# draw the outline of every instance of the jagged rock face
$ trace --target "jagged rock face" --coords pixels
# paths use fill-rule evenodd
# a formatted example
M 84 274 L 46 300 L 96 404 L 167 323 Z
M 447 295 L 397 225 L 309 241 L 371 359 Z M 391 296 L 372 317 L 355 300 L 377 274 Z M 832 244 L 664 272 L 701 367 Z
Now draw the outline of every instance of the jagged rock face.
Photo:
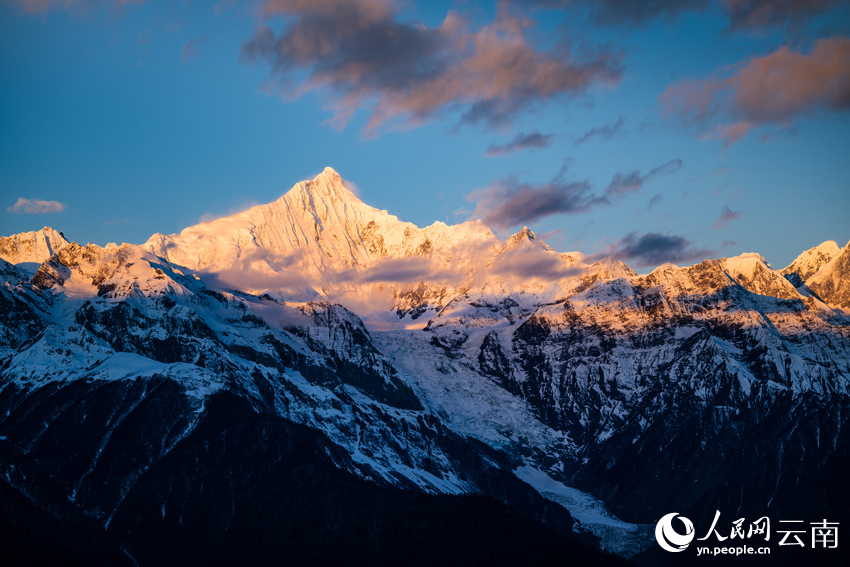
M 850 499 L 841 478 L 847 461 L 850 406 L 850 327 L 847 316 L 849 246 L 835 256 L 825 244 L 804 254 L 783 272 L 774 271 L 757 253 L 708 261 L 682 268 L 667 264 L 642 277 L 621 262 L 555 252 L 526 228 L 503 243 L 480 223 L 419 229 L 357 201 L 331 169 L 272 203 L 170 236 L 156 235 L 143 246 L 62 245 L 30 272 L 0 260 L 0 456 L 50 483 L 56 510 L 75 509 L 137 551 L 142 544 L 132 535 L 147 526 L 176 534 L 183 519 L 213 530 L 245 529 L 245 511 L 258 501 L 250 478 L 273 488 L 275 479 L 295 474 L 286 461 L 292 454 L 310 454 L 311 466 L 332 469 L 375 486 L 424 493 L 486 493 L 563 532 L 574 522 L 555 502 L 576 503 L 573 486 L 593 494 L 625 520 L 642 525 L 676 509 L 696 520 L 709 508 L 780 517 L 845 512 Z M 340 301 L 288 299 L 284 285 L 255 294 L 248 269 L 244 289 L 221 285 L 226 274 L 256 263 L 274 280 L 300 270 L 334 281 L 338 270 L 351 269 L 353 285 Z M 602 520 L 578 506 L 579 530 L 599 535 L 603 547 L 629 556 L 647 545 L 636 526 Z M 412 268 L 448 266 L 440 275 L 387 283 L 380 279 Z M 21 475 L 4 475 L 0 488 L 33 494 Z M 382 318 L 362 320 L 357 311 L 379 298 Z M 212 524 L 192 522 L 213 510 Z M 789 281 L 816 269 L 800 286 Z
M 839 254 L 830 261 L 822 266 L 815 274 L 805 281 L 807 287 L 816 293 L 824 302 L 833 307 L 842 309 L 846 313 L 850 313 L 850 242 Z
M 12 264 L 40 264 L 69 244 L 63 235 L 51 228 L 45 227 L 39 231 L 27 232 L 8 237 L 0 237 L 0 258 Z
M 796 275 L 799 280 L 804 282 L 816 274 L 819 269 L 841 253 L 841 248 L 833 241 L 826 241 L 818 246 L 808 250 L 799 255 L 795 260 L 780 272 L 785 276 Z

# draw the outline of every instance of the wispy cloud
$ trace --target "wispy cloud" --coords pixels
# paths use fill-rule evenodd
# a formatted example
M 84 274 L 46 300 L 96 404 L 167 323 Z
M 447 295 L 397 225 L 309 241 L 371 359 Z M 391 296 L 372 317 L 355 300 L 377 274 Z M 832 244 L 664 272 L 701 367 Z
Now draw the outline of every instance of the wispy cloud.
M 12 0 L 11 3 L 16 4 L 26 13 L 42 13 L 54 8 L 86 7 L 91 2 L 88 0 Z M 120 6 L 131 4 L 141 4 L 147 0 L 109 0 L 108 4 Z
M 589 6 L 592 18 L 599 24 L 614 26 L 643 26 L 658 21 L 674 23 L 686 12 L 703 12 L 714 4 L 713 0 L 519 0 L 523 3 L 550 9 L 583 4 Z M 719 0 L 718 3 L 729 20 L 729 28 L 733 31 L 760 31 L 768 28 L 785 27 L 789 29 L 798 29 L 817 15 L 828 11 L 840 5 L 848 3 L 848 0 Z
M 554 134 L 542 134 L 535 131 L 527 134 L 523 133 L 518 134 L 513 140 L 506 144 L 502 145 L 490 145 L 486 151 L 486 155 L 492 157 L 503 154 L 507 154 L 526 149 L 540 149 L 545 148 L 551 145 L 554 138 Z
M 476 208 L 471 217 L 482 219 L 487 225 L 500 229 L 531 224 L 538 220 L 552 215 L 585 212 L 603 200 L 592 192 L 588 181 L 566 182 L 558 176 L 550 182 L 538 185 L 519 182 L 515 175 L 504 179 L 500 179 L 486 188 L 474 191 L 467 196 L 467 200 L 476 202 Z
M 724 70 L 707 79 L 685 81 L 667 88 L 659 99 L 666 115 L 675 117 L 707 138 L 723 138 L 728 145 L 737 142 L 747 135 L 752 128 L 767 125 L 788 128 L 800 117 L 820 111 L 845 111 L 850 109 L 850 38 L 835 37 L 816 41 L 810 53 L 794 52 L 785 46 L 764 57 L 754 58 Z M 734 70 L 730 76 L 721 76 L 729 70 Z
M 576 140 L 576 144 L 582 144 L 596 138 L 603 140 L 607 140 L 611 139 L 621 132 L 625 123 L 625 120 L 621 115 L 617 121 L 612 124 L 607 124 L 599 127 L 595 127 L 586 132 Z
M 549 182 L 538 184 L 521 182 L 516 175 L 498 179 L 486 188 L 476 190 L 467 195 L 467 201 L 476 203 L 476 207 L 471 216 L 472 219 L 481 219 L 489 226 L 499 229 L 531 224 L 551 215 L 584 213 L 599 205 L 611 205 L 629 193 L 637 191 L 646 183 L 660 176 L 672 174 L 683 166 L 681 159 L 673 159 L 643 174 L 636 170 L 625 174 L 617 173 L 602 195 L 594 192 L 589 181 L 566 181 L 567 166 L 562 167 L 558 174 Z
M 672 22 L 685 12 L 694 10 L 699 11 L 703 10 L 708 5 L 708 0 L 594 0 L 592 3 L 594 16 L 599 23 L 611 25 L 640 25 L 647 24 L 660 19 Z
M 183 45 L 181 52 L 181 59 L 184 64 L 189 58 L 193 57 L 199 53 L 199 49 L 198 48 L 199 44 L 206 40 L 208 36 L 204 35 L 192 40 Z
M 7 207 L 7 212 L 18 214 L 34 214 L 55 213 L 63 211 L 66 205 L 57 201 L 48 201 L 37 199 L 33 199 L 19 198 L 13 206 Z
M 649 267 L 667 263 L 678 264 L 696 260 L 701 260 L 712 256 L 713 251 L 695 246 L 693 242 L 681 236 L 675 235 L 668 235 L 652 232 L 639 235 L 633 232 L 606 250 L 589 259 L 596 259 L 608 256 L 634 265 L 638 267 Z
M 650 211 L 652 210 L 662 202 L 663 198 L 661 195 L 654 195 L 650 200 L 648 204 L 647 210 Z
M 401 3 L 378 0 L 267 0 L 262 11 L 267 17 L 283 15 L 287 23 L 279 33 L 263 23 L 242 46 L 242 59 L 247 62 L 263 61 L 271 66 L 271 81 L 287 98 L 297 98 L 310 91 L 325 94 L 334 114 L 330 124 L 343 129 L 357 111 L 366 108 L 371 115 L 365 129 L 368 134 L 392 127 L 412 127 L 454 111 L 462 112 L 461 122 L 490 125 L 508 122 L 519 112 L 551 99 L 582 93 L 587 86 L 601 84 L 614 85 L 621 77 L 621 52 L 600 50 L 578 54 L 563 46 L 551 51 L 539 50 L 528 40 L 528 31 L 536 22 L 500 2 L 494 21 L 477 29 L 455 12 L 449 12 L 438 28 L 397 19 Z
M 847 3 L 847 0 L 721 0 L 725 11 L 730 21 L 730 28 L 734 30 L 758 30 L 773 27 L 799 28 L 817 14 L 825 12 L 843 3 Z
M 727 227 L 731 221 L 735 220 L 741 217 L 742 213 L 731 209 L 727 206 L 723 206 L 720 215 L 718 219 L 714 224 L 714 229 L 722 229 Z
M 625 194 L 639 190 L 645 183 L 660 176 L 664 176 L 672 174 L 682 168 L 683 164 L 682 160 L 677 158 L 669 161 L 660 166 L 652 169 L 643 176 L 638 169 L 627 173 L 616 173 L 605 192 L 605 197 L 609 199 L 615 199 L 621 197 Z

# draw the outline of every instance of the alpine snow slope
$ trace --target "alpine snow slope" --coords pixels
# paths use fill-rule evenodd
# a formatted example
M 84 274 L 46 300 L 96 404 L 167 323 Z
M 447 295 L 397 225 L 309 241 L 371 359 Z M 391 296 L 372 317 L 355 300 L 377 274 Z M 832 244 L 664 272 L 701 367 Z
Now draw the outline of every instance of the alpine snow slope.
M 370 495 L 333 502 L 301 542 L 319 538 L 287 559 L 332 559 L 320 542 L 341 541 L 361 528 L 362 560 L 393 557 L 405 523 L 387 521 L 393 493 L 424 518 L 460 506 L 466 511 L 496 505 L 487 518 L 512 518 L 513 534 L 538 533 L 522 522 L 546 525 L 558 542 L 567 536 L 638 561 L 655 562 L 653 528 L 658 518 L 675 510 L 702 526 L 719 510 L 727 517 L 815 520 L 850 518 L 847 482 L 850 395 L 850 247 L 828 242 L 805 252 L 783 271 L 773 270 L 758 253 L 705 261 L 689 267 L 666 265 L 641 276 L 620 261 L 556 252 L 526 228 L 503 242 L 480 221 L 420 228 L 362 203 L 331 168 L 310 181 L 301 182 L 277 201 L 170 235 L 155 234 L 143 245 L 80 246 L 50 228 L 0 239 L 0 487 L 16 504 L 0 519 L 21 529 L 23 518 L 45 517 L 41 525 L 73 526 L 86 533 L 73 544 L 87 561 L 158 564 L 170 544 L 205 548 L 170 559 L 195 563 L 203 556 L 227 558 L 236 533 L 249 540 L 272 524 L 307 529 L 268 502 L 303 512 L 334 494 Z M 376 523 L 368 529 L 347 517 L 326 518 L 356 508 Z M 424 501 L 426 495 L 483 495 L 493 500 Z M 325 497 L 305 505 L 292 487 Z M 573 558 L 593 551 L 575 542 Z M 542 539 L 536 550 L 560 550 Z M 593 554 L 593 561 L 612 562 L 617 558 Z M 260 529 L 252 518 L 273 518 Z

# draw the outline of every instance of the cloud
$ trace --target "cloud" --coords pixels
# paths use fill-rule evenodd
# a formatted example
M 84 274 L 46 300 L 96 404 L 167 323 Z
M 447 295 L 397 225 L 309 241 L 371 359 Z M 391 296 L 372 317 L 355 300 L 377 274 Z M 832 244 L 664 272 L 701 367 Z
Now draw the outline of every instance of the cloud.
M 13 0 L 12 3 L 17 5 L 26 13 L 43 13 L 53 8 L 60 8 L 83 7 L 90 3 L 90 0 Z M 122 6 L 129 4 L 142 4 L 145 0 L 112 0 L 107 3 L 115 5 Z
M 731 209 L 727 206 L 723 206 L 721 213 L 718 219 L 714 224 L 714 229 L 722 229 L 727 227 L 730 222 L 741 217 L 742 213 L 735 211 Z
M 336 275 L 338 281 L 351 279 L 349 283 L 358 283 L 362 284 L 371 283 L 416 283 L 424 280 L 433 281 L 447 281 L 457 274 L 451 270 L 440 270 L 430 257 L 411 257 L 407 258 L 385 258 L 361 271 L 356 272 L 349 270 Z
M 725 78 L 720 72 L 707 79 L 685 81 L 668 87 L 659 99 L 665 115 L 675 117 L 687 126 L 694 128 L 705 137 L 724 139 L 728 145 L 741 140 L 752 128 L 768 125 L 789 129 L 798 118 L 820 111 L 842 111 L 850 109 L 850 38 L 835 37 L 816 41 L 809 54 L 799 53 L 784 47 L 764 57 L 750 59 L 723 71 L 735 70 Z
M 799 28 L 814 16 L 827 11 L 842 3 L 846 3 L 846 0 L 721 0 L 725 12 L 730 22 L 730 30 L 758 30 L 773 27 Z
M 629 263 L 633 263 L 636 267 L 648 267 L 668 263 L 677 264 L 697 260 L 701 260 L 714 254 L 711 250 L 695 247 L 691 241 L 681 236 L 675 235 L 667 235 L 651 232 L 639 235 L 633 232 L 628 235 L 606 251 L 593 257 L 597 258 L 607 256 Z
M 242 46 L 241 53 L 244 62 L 263 62 L 271 65 L 270 82 L 286 98 L 297 98 L 309 92 L 323 93 L 333 113 L 330 124 L 343 129 L 358 110 L 366 108 L 370 114 L 365 131 L 373 134 L 384 128 L 413 127 L 453 111 L 461 111 L 463 123 L 492 125 L 509 121 L 513 115 L 548 100 L 582 93 L 589 85 L 615 85 L 621 74 L 621 53 L 598 51 L 581 55 L 562 44 L 551 51 L 538 50 L 529 43 L 526 35 L 535 22 L 511 11 L 506 3 L 500 3 L 494 21 L 475 30 L 457 12 L 449 12 L 439 27 L 398 20 L 399 3 L 389 0 L 267 0 L 262 11 L 266 17 L 283 16 L 286 23 L 279 33 L 263 23 Z
M 235 289 L 257 292 L 285 290 L 297 298 L 308 289 L 320 283 L 308 277 L 298 268 L 302 262 L 305 251 L 300 249 L 287 256 L 277 255 L 267 250 L 259 248 L 249 248 L 244 250 L 237 260 L 225 269 L 205 269 L 198 272 L 205 284 L 211 288 L 221 291 Z
M 592 139 L 597 138 L 604 140 L 608 140 L 612 138 L 621 131 L 625 123 L 625 120 L 621 115 L 616 122 L 612 124 L 599 127 L 595 127 L 581 135 L 576 141 L 576 144 L 582 144 Z
M 522 133 L 518 134 L 512 141 L 504 145 L 490 145 L 486 151 L 486 155 L 492 157 L 502 154 L 507 154 L 526 149 L 541 149 L 550 146 L 554 138 L 553 134 L 544 135 L 535 131 L 528 134 Z
M 343 180 L 343 185 L 352 193 L 359 198 L 361 197 L 361 189 L 357 184 L 350 180 Z
M 467 196 L 467 201 L 476 201 L 476 208 L 471 218 L 481 218 L 487 226 L 503 229 L 515 226 L 532 224 L 536 220 L 552 215 L 585 212 L 603 199 L 593 194 L 587 181 L 571 182 L 562 181 L 559 176 L 550 182 L 539 185 L 520 183 L 514 175 L 505 179 L 500 179 L 487 188 L 474 191 Z
M 18 214 L 33 214 L 56 213 L 65 210 L 65 205 L 57 201 L 46 201 L 38 199 L 33 199 L 19 198 L 13 206 L 6 208 L 7 212 Z
M 675 22 L 680 15 L 688 11 L 703 11 L 709 3 L 709 0 L 518 0 L 523 4 L 545 9 L 562 9 L 575 5 L 589 7 L 592 19 L 599 24 L 615 26 L 624 25 L 634 26 L 647 25 L 659 19 L 669 22 Z
M 615 199 L 621 197 L 625 194 L 639 190 L 645 183 L 659 176 L 664 176 L 672 174 L 682 168 L 683 164 L 682 160 L 677 158 L 669 161 L 662 165 L 652 169 L 645 175 L 641 175 L 639 171 L 635 170 L 626 174 L 620 173 L 616 173 L 605 192 L 605 197 L 609 199 Z
M 541 249 L 527 248 L 516 248 L 499 255 L 494 262 L 483 275 L 482 281 L 489 281 L 491 276 L 496 276 L 503 280 L 510 280 L 519 283 L 527 283 L 531 278 L 540 282 L 551 282 L 583 274 L 583 268 L 566 265 L 558 253 Z
M 659 20 L 674 24 L 686 12 L 703 12 L 715 3 L 709 0 L 520 0 L 523 4 L 550 9 L 564 9 L 571 5 L 588 6 L 592 17 L 599 24 L 615 26 L 639 26 L 648 25 Z M 799 28 L 817 15 L 828 11 L 842 4 L 846 4 L 849 0 L 719 0 L 720 6 L 729 20 L 729 28 L 734 31 L 753 31 L 774 27 Z
M 198 54 L 199 52 L 198 45 L 207 39 L 206 35 L 197 38 L 192 40 L 183 45 L 181 55 L 181 61 L 184 63 L 190 58 Z
M 652 197 L 652 198 L 649 202 L 647 209 L 647 210 L 651 210 L 655 207 L 661 203 L 662 199 L 663 199 L 661 195 L 656 195 Z
M 591 3 L 595 19 L 600 23 L 610 25 L 644 25 L 660 19 L 670 22 L 674 21 L 683 13 L 689 11 L 702 11 L 708 4 L 707 0 L 596 0 Z
M 521 183 L 515 175 L 499 179 L 486 188 L 476 190 L 467 195 L 467 201 L 477 203 L 470 219 L 481 219 L 486 224 L 497 229 L 505 229 L 516 226 L 529 225 L 540 219 L 557 214 L 571 214 L 584 213 L 599 205 L 610 205 L 627 194 L 638 190 L 647 182 L 659 176 L 672 174 L 683 166 L 681 159 L 673 159 L 643 175 L 637 169 L 627 174 L 617 173 L 603 195 L 596 194 L 588 181 L 566 181 L 564 177 L 567 169 L 566 164 L 550 182 L 539 184 Z

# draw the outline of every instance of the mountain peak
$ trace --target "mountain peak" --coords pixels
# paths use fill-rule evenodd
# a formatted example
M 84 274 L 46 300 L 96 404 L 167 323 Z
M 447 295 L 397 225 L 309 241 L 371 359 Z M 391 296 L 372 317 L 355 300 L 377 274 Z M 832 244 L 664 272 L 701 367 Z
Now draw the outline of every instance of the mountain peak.
M 354 193 L 350 191 L 341 177 L 332 167 L 327 167 L 311 180 L 301 181 L 282 197 L 282 199 L 291 198 L 302 201 L 302 203 L 314 206 L 319 203 L 330 205 L 334 203 L 355 203 L 362 204 L 362 202 Z
M 0 237 L 0 257 L 12 264 L 31 263 L 40 264 L 46 260 L 55 253 L 69 244 L 62 233 L 46 226 L 40 230 L 25 232 L 5 237 Z
M 819 245 L 803 252 L 790 264 L 780 272 L 787 276 L 795 274 L 799 277 L 800 281 L 804 282 L 813 276 L 825 265 L 841 253 L 841 249 L 835 241 L 825 241 Z
M 521 230 L 508 238 L 505 242 L 504 249 L 506 250 L 510 250 L 524 244 L 526 245 L 530 244 L 538 246 L 546 250 L 553 250 L 548 245 L 537 237 L 534 232 L 530 230 L 526 225 Z

